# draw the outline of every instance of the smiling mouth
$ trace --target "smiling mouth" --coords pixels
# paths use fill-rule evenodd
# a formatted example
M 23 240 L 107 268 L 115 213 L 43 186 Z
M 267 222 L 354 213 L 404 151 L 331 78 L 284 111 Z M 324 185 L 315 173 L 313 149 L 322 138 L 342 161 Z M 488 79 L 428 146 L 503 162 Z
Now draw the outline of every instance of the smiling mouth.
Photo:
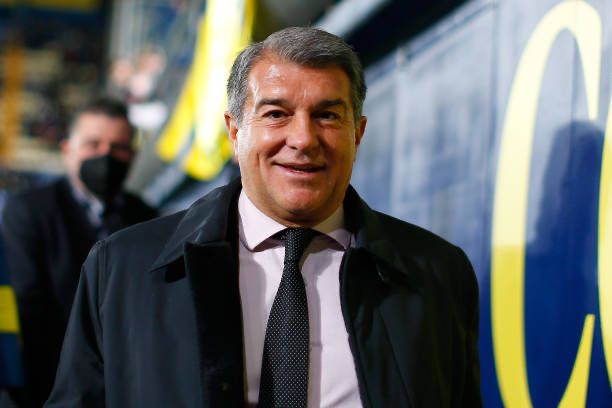
M 310 173 L 314 173 L 324 170 L 324 165 L 304 164 L 294 164 L 288 163 L 286 164 L 277 164 L 286 169 L 294 172 L 307 174 Z

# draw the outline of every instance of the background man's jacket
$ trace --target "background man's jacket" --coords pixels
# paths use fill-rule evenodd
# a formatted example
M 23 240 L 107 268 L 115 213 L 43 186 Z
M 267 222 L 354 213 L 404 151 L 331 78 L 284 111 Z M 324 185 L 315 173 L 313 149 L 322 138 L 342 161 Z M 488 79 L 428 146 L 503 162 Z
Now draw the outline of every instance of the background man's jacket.
M 84 208 L 75 198 L 68 180 L 62 177 L 50 184 L 25 191 L 9 199 L 3 213 L 2 228 L 11 280 L 16 296 L 20 320 L 26 386 L 25 395 L 28 406 L 40 407 L 48 397 L 52 388 L 64 334 L 78 282 L 82 264 L 91 248 L 97 240 L 96 231 L 88 219 Z M 157 213 L 135 196 L 124 194 L 121 198 L 122 205 L 113 213 L 112 222 L 108 229 L 112 231 L 155 217 Z
M 244 407 L 243 337 L 238 282 L 236 204 L 241 182 L 237 181 L 229 186 L 215 190 L 197 202 L 188 210 L 127 229 L 96 245 L 86 261 L 67 332 L 55 386 L 47 407 L 218 407 Z M 479 365 L 477 346 L 478 310 L 478 287 L 472 268 L 462 251 L 427 231 L 371 210 L 350 187 L 344 204 L 346 227 L 356 235 L 356 245 L 345 253 L 340 274 L 342 308 L 357 372 L 363 407 L 411 407 L 480 406 Z

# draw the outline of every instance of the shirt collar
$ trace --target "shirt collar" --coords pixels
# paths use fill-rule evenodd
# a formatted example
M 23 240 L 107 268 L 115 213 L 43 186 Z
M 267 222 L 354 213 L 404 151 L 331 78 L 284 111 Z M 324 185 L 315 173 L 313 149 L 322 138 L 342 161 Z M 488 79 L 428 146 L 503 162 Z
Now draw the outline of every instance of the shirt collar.
M 269 217 L 258 209 L 249 198 L 243 189 L 240 194 L 238 202 L 239 226 L 239 233 L 241 242 L 251 251 L 257 250 L 260 245 L 277 233 L 286 228 L 286 227 Z M 342 204 L 333 214 L 321 223 L 312 228 L 318 231 L 330 238 L 346 249 L 350 246 L 351 238 L 351 233 L 344 228 L 344 212 Z
M 104 211 L 104 207 L 103 203 L 91 194 L 87 194 L 77 188 L 70 182 L 71 189 L 74 197 L 86 210 L 88 219 L 93 225 L 97 225 L 101 223 L 102 217 Z

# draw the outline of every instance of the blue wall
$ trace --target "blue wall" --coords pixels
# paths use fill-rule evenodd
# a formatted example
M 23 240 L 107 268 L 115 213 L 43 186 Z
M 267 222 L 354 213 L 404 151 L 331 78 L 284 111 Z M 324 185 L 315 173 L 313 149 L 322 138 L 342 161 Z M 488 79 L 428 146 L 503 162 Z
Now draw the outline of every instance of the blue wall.
M 470 1 L 423 34 L 402 46 L 367 71 L 369 90 L 365 111 L 369 119 L 352 182 L 374 208 L 427 228 L 462 247 L 473 262 L 481 287 L 481 336 L 482 386 L 486 406 L 517 406 L 518 396 L 503 393 L 498 372 L 510 377 L 508 384 L 520 384 L 521 373 L 508 369 L 494 352 L 493 327 L 506 321 L 493 322 L 491 288 L 494 216 L 497 205 L 495 200 L 501 151 L 525 135 L 509 133 L 505 145 L 502 140 L 511 93 L 519 87 L 516 81 L 519 62 L 529 44 L 536 42 L 535 32 L 559 5 L 590 9 L 602 26 L 601 38 L 589 38 L 588 45 L 602 44 L 595 52 L 599 57 L 598 109 L 589 117 L 585 76 L 592 77 L 592 60 L 586 60 L 588 70 L 584 68 L 575 34 L 566 29 L 556 32 L 552 43 L 539 54 L 549 52 L 541 83 L 535 73 L 526 83 L 539 94 L 533 111 L 536 120 L 530 150 L 516 152 L 516 161 L 529 160 L 526 217 L 510 221 L 524 224 L 524 298 L 511 298 L 505 308 L 515 311 L 522 303 L 524 335 L 513 333 L 512 344 L 519 344 L 524 336 L 524 359 L 530 404 L 537 407 L 557 406 L 565 394 L 581 340 L 586 315 L 594 315 L 594 327 L 590 353 L 585 405 L 612 407 L 612 393 L 605 362 L 601 326 L 602 318 L 611 318 L 612 311 L 600 313 L 598 275 L 612 271 L 598 271 L 597 243 L 600 179 L 604 138 L 610 100 L 612 43 L 612 3 L 601 0 L 577 3 L 549 0 Z M 528 114 L 515 118 L 516 126 L 529 122 Z M 581 20 L 568 22 L 584 28 L 592 23 Z M 513 166 L 505 171 L 513 181 Z M 527 61 L 528 73 L 537 64 Z M 513 218 L 513 211 L 503 215 Z

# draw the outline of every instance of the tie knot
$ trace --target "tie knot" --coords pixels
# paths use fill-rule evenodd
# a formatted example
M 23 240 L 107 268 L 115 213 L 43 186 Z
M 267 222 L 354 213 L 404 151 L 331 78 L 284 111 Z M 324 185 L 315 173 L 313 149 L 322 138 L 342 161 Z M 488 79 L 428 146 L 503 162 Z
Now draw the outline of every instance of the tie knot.
M 318 233 L 314 230 L 307 228 L 287 228 L 283 233 L 282 238 L 285 242 L 285 262 L 290 261 L 299 262 L 305 249 Z

